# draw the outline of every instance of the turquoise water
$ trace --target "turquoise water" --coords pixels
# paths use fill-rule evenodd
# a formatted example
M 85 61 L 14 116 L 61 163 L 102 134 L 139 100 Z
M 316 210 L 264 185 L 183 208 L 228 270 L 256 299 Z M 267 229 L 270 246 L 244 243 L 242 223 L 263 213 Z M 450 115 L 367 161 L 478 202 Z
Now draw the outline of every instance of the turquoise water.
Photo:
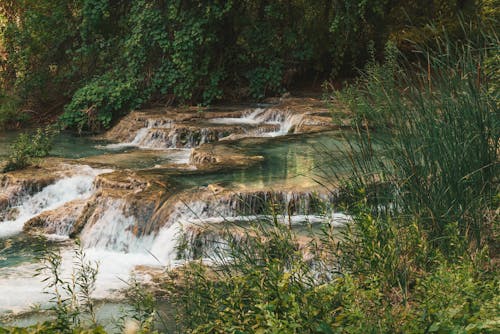
M 318 185 L 316 180 L 324 179 L 329 168 L 333 163 L 338 167 L 337 171 L 342 169 L 342 162 L 346 159 L 340 148 L 345 147 L 346 142 L 342 134 L 338 132 L 323 133 L 307 135 L 303 134 L 276 138 L 264 138 L 260 139 L 250 138 L 228 143 L 220 142 L 216 144 L 242 150 L 249 155 L 263 156 L 264 160 L 255 165 L 248 168 L 233 169 L 229 168 L 215 173 L 203 173 L 192 175 L 179 175 L 177 180 L 187 186 L 198 186 L 214 183 L 269 187 L 276 185 L 288 187 L 305 187 Z
M 57 157 L 72 158 L 80 158 L 100 154 L 102 154 L 107 151 L 97 147 L 97 146 L 106 144 L 106 142 L 94 140 L 89 137 L 76 136 L 69 133 L 60 133 L 54 140 L 53 147 L 50 154 Z M 8 156 L 10 149 L 10 145 L 21 132 L 17 131 L 9 131 L 5 132 L 0 132 L 0 159 Z
M 225 185 L 271 189 L 275 186 L 292 190 L 302 187 L 306 188 L 317 185 L 315 179 L 325 178 L 324 168 L 333 164 L 335 168 L 340 167 L 340 162 L 345 159 L 340 150 L 345 145 L 345 141 L 340 132 L 329 132 L 325 133 L 304 135 L 304 134 L 270 138 L 249 138 L 231 142 L 220 142 L 216 144 L 240 150 L 246 154 L 263 156 L 264 160 L 255 165 L 245 168 L 227 168 L 216 172 L 192 171 L 188 172 L 171 170 L 165 170 L 165 177 L 174 179 L 184 188 L 203 186 L 214 183 L 221 183 Z M 24 266 L 37 262 L 38 258 L 43 255 L 46 249 L 55 249 L 64 244 L 53 241 L 49 241 L 41 237 L 33 237 L 21 234 L 11 237 L 0 239 L 0 270 L 13 271 Z M 133 148 L 122 148 L 118 151 L 102 149 L 99 145 L 106 144 L 84 137 L 75 137 L 68 134 L 62 134 L 56 138 L 51 155 L 66 158 L 101 157 L 106 160 L 128 160 L 127 153 L 138 151 Z M 146 168 L 166 162 L 174 151 L 157 151 L 141 156 L 144 152 L 136 155 L 136 160 L 130 159 L 124 168 Z M 8 153 L 8 146 L 14 139 L 17 133 L 1 133 L 0 138 L 0 155 L 5 157 Z M 114 302 L 109 305 L 109 313 L 116 313 L 113 308 Z M 37 317 L 28 317 L 26 321 L 32 321 Z
M 36 260 L 44 255 L 47 251 L 56 247 L 57 243 L 51 242 L 45 238 L 40 236 L 31 236 L 23 234 L 19 234 L 12 237 L 0 239 L 0 268 L 16 266 L 23 263 L 36 261 Z

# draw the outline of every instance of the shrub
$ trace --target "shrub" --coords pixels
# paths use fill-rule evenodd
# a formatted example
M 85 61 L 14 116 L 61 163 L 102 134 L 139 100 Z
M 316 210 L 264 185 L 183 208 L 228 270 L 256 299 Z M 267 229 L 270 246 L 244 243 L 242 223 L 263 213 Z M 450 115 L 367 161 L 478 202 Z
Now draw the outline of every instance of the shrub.
M 37 329 L 33 332 L 64 333 L 68 333 L 81 332 L 84 327 L 91 325 L 92 330 L 91 333 L 105 333 L 97 324 L 94 303 L 91 296 L 95 288 L 96 278 L 98 271 L 98 264 L 87 260 L 86 256 L 78 242 L 74 249 L 74 266 L 71 278 L 67 279 L 62 276 L 61 270 L 62 260 L 61 256 L 58 252 L 52 251 L 47 252 L 41 260 L 42 265 L 38 270 L 37 275 L 41 277 L 46 284 L 46 293 L 51 296 L 50 301 L 52 304 L 50 310 L 54 312 L 55 320 L 45 322 L 41 330 Z
M 296 235 L 283 225 L 271 222 L 261 222 L 245 229 L 244 236 L 234 236 L 228 229 L 221 242 L 227 246 L 220 248 L 213 258 L 213 267 L 208 267 L 198 262 L 188 263 L 183 269 L 169 273 L 172 281 L 167 281 L 168 298 L 178 312 L 178 332 L 199 333 L 247 332 L 266 333 L 299 333 L 313 332 L 324 326 L 323 322 L 338 306 L 334 297 L 327 294 L 327 289 L 315 288 L 315 276 L 310 267 L 303 258 Z M 321 297 L 322 304 L 317 303 Z
M 28 121 L 29 117 L 28 113 L 19 112 L 20 102 L 18 98 L 7 95 L 3 95 L 0 91 L 0 129 L 11 126 L 18 126 Z
M 92 131 L 96 131 L 110 126 L 112 121 L 125 110 L 131 109 L 140 105 L 141 101 L 138 97 L 138 89 L 136 84 L 131 80 L 118 79 L 114 73 L 108 73 L 108 74 L 95 79 L 75 92 L 72 100 L 65 108 L 65 112 L 60 119 L 60 123 L 66 127 L 76 128 L 80 133 L 85 129 Z
M 240 2 L 172 1 L 150 1 L 140 0 L 111 2 L 106 0 L 84 0 L 70 2 L 59 0 L 5 0 L 0 3 L 0 85 L 21 98 L 21 104 L 33 110 L 52 108 L 54 115 L 66 104 L 65 124 L 79 128 L 89 123 L 93 127 L 108 127 L 109 121 L 137 106 L 148 102 L 209 104 L 223 99 L 246 98 L 257 100 L 280 93 L 305 79 L 316 83 L 318 79 L 352 75 L 354 67 L 363 66 L 369 56 L 367 46 L 371 40 L 378 56 L 389 37 L 403 45 L 410 36 L 425 42 L 440 34 L 441 27 L 456 28 L 455 16 L 461 11 L 468 18 L 481 11 L 476 1 L 434 0 L 429 4 L 416 1 L 393 1 L 389 7 L 387 0 L 357 1 L 272 1 L 256 0 Z M 486 17 L 496 7 L 488 0 L 483 12 Z M 426 26 L 430 20 L 436 21 L 437 30 Z M 94 109 L 95 115 L 87 116 L 85 112 Z M 410 30 L 407 25 L 416 25 Z
M 211 256 L 210 266 L 196 260 L 168 273 L 163 286 L 167 291 L 167 298 L 176 311 L 177 332 L 182 333 L 377 333 L 411 333 L 459 331 L 494 333 L 499 327 L 495 306 L 498 301 L 498 269 L 490 266 L 486 249 L 469 256 L 464 253 L 452 263 L 446 260 L 426 239 L 415 220 L 375 218 L 365 208 L 359 207 L 361 213 L 354 216 L 354 221 L 338 240 L 327 228 L 323 238 L 313 235 L 310 243 L 299 242 L 300 238 L 286 226 L 265 222 L 248 227 L 244 235 L 231 233 L 231 228 L 217 241 L 222 245 L 215 256 Z
M 59 130 L 54 126 L 48 126 L 43 129 L 39 128 L 32 134 L 24 133 L 20 134 L 11 146 L 10 151 L 11 151 L 7 161 L 7 164 L 4 168 L 4 172 L 16 170 L 25 168 L 36 162 L 40 158 L 48 156 L 52 147 L 54 137 L 58 134 Z

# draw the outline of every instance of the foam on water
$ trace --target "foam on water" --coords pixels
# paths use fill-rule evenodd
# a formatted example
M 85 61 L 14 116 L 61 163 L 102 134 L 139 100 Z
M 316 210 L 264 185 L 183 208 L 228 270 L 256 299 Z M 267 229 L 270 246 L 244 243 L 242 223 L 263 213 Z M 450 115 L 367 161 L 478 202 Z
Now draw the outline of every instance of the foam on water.
M 214 118 L 209 120 L 210 123 L 231 125 L 234 124 L 245 124 L 254 125 L 259 124 L 265 121 L 260 117 L 265 113 L 265 109 L 261 108 L 257 108 L 251 112 L 245 114 L 241 117 L 234 117 Z
M 269 109 L 256 108 L 257 109 L 238 118 L 216 118 L 209 120 L 209 122 L 219 124 L 241 124 L 258 125 L 262 124 L 275 125 L 279 125 L 279 128 L 275 131 L 264 132 L 259 129 L 249 132 L 246 136 L 257 136 L 274 137 L 286 135 L 303 120 L 303 114 L 295 114 L 291 112 Z
M 46 275 L 33 277 L 42 264 L 36 263 L 25 263 L 16 267 L 2 268 L 0 276 L 0 313 L 9 312 L 26 312 L 30 307 L 38 305 L 45 309 L 49 304 L 50 295 L 45 293 L 46 287 L 42 280 Z M 118 298 L 122 296 L 121 290 L 127 287 L 127 282 L 135 267 L 139 265 L 158 266 L 157 260 L 151 254 L 128 254 L 94 248 L 85 249 L 86 260 L 99 263 L 96 285 L 93 297 L 97 299 Z M 71 247 L 66 247 L 61 250 L 62 261 L 61 268 L 61 277 L 66 281 L 70 280 L 74 266 L 74 253 Z
M 0 223 L 0 238 L 3 238 L 20 233 L 25 223 L 30 219 L 45 211 L 56 209 L 69 202 L 74 200 L 87 198 L 91 196 L 93 192 L 93 182 L 96 176 L 110 170 L 100 170 L 91 168 L 87 166 L 77 166 L 73 176 L 61 179 L 53 184 L 46 187 L 34 195 L 25 197 L 17 208 L 18 212 L 17 218 L 13 220 L 7 220 Z
M 146 253 L 152 241 L 153 236 L 145 236 L 141 237 L 137 235 L 137 223 L 135 217 L 131 216 L 125 216 L 124 211 L 127 203 L 120 199 L 111 199 L 106 201 L 99 217 L 95 217 L 96 222 L 92 224 L 87 224 L 81 233 L 80 237 L 83 245 L 87 248 L 91 248 L 124 253 Z

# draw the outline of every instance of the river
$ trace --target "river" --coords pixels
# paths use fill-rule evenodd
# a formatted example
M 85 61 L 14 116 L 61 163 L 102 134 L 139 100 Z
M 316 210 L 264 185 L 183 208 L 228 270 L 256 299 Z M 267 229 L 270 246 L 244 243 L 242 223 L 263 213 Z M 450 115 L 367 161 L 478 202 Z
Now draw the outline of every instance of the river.
M 94 298 L 105 301 L 102 313 L 110 314 L 117 310 L 112 305 L 120 304 L 122 293 L 132 275 L 148 281 L 148 270 L 160 271 L 187 261 L 176 253 L 176 245 L 181 225 L 194 243 L 197 226 L 232 221 L 239 223 L 267 217 L 266 207 L 271 201 L 278 204 L 283 222 L 291 222 L 298 231 L 305 230 L 304 226 L 327 224 L 342 226 L 349 218 L 318 202 L 331 203 L 335 194 L 318 183 L 332 183 L 331 170 L 342 171 L 342 162 L 346 159 L 339 151 L 345 144 L 344 133 L 332 126 L 328 110 L 314 100 L 293 102 L 284 106 L 240 107 L 202 112 L 150 110 L 131 114 L 100 139 L 73 136 L 65 133 L 56 138 L 47 167 L 6 175 L 1 190 L 8 204 L 0 208 L 0 312 L 3 316 L 43 309 L 49 306 L 41 277 L 33 277 L 41 264 L 39 258 L 48 251 L 59 250 L 62 257 L 61 273 L 67 278 L 72 275 L 75 245 L 73 237 L 78 236 L 88 259 L 100 263 Z M 2 133 L 0 137 L 0 159 L 7 158 L 9 145 L 17 133 Z M 210 243 L 206 243 L 202 253 L 210 253 Z M 43 173 L 51 176 L 50 180 L 41 181 Z

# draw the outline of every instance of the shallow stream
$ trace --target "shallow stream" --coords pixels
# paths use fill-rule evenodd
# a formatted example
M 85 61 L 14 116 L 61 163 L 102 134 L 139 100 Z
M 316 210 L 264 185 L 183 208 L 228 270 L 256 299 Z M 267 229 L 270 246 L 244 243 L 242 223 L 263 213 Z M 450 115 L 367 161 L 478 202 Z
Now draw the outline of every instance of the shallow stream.
M 112 170 L 135 170 L 146 174 L 148 169 L 156 174 L 165 172 L 165 179 L 170 180 L 183 190 L 206 188 L 215 185 L 240 191 L 280 191 L 287 204 L 295 197 L 313 196 L 298 192 L 313 192 L 320 188 L 317 181 L 330 182 L 326 169 L 335 168 L 340 171 L 344 157 L 339 151 L 345 143 L 342 132 L 326 129 L 322 132 L 293 134 L 290 130 L 296 124 L 286 123 L 271 135 L 257 136 L 252 132 L 238 139 L 223 141 L 213 144 L 223 149 L 235 149 L 247 155 L 263 157 L 259 162 L 247 167 L 232 168 L 230 164 L 222 168 L 204 171 L 203 167 L 187 166 L 192 147 L 161 149 L 135 146 L 126 141 L 119 145 L 110 145 L 106 141 L 63 134 L 57 137 L 51 154 L 56 157 L 71 159 L 72 163 L 92 166 L 75 166 L 72 174 L 59 180 L 35 193 L 22 195 L 13 205 L 17 217 L 0 216 L 0 315 L 26 312 L 33 308 L 44 308 L 48 306 L 44 286 L 39 277 L 33 277 L 40 265 L 39 258 L 48 250 L 61 250 L 63 276 L 71 277 L 74 241 L 68 238 L 73 223 L 55 225 L 55 232 L 48 235 L 32 235 L 22 230 L 28 220 L 77 201 L 86 201 L 98 191 L 94 181 L 97 176 L 108 173 Z M 127 213 L 119 199 L 111 199 L 106 203 L 94 226 L 85 226 L 80 236 L 88 259 L 100 262 L 95 299 L 120 301 L 121 293 L 135 268 L 146 266 L 160 271 L 166 266 L 174 265 L 175 239 L 178 231 L 170 227 L 158 227 L 156 233 L 139 236 L 132 230 L 137 224 L 136 218 Z M 185 209 L 175 209 L 171 216 L 179 220 L 196 220 L 201 224 L 215 219 L 207 211 L 211 204 L 205 204 L 193 215 Z M 296 214 L 297 231 L 311 231 L 305 226 L 310 219 L 316 225 L 320 222 L 319 214 L 306 207 L 306 214 Z M 9 145 L 17 133 L 2 133 L 0 137 L 0 159 L 7 158 Z M 285 117 L 274 117 L 270 120 L 261 120 L 266 125 L 278 122 L 293 122 L 301 116 L 294 115 Z M 215 118 L 211 122 L 238 124 L 238 117 L 226 117 L 225 119 Z M 255 123 L 255 117 L 244 116 L 240 123 Z M 137 130 L 136 138 L 146 131 L 150 126 Z M 36 317 L 29 313 L 31 322 L 36 321 Z M 265 114 L 259 110 L 256 115 Z

